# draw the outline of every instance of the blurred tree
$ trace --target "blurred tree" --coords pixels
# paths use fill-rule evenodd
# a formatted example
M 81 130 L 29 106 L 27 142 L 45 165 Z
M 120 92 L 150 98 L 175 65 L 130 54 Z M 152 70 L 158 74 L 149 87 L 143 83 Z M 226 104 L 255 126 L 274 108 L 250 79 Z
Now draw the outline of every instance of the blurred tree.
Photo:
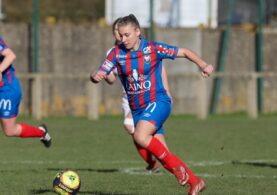
M 40 21 L 45 22 L 47 17 L 54 17 L 58 21 L 69 21 L 78 23 L 81 22 L 94 22 L 103 17 L 104 17 L 105 1 L 103 0 L 39 0 L 40 6 L 39 5 L 40 10 Z M 3 0 L 3 4 L 4 10 L 6 17 L 4 21 L 15 22 L 31 22 L 32 12 L 32 0 Z

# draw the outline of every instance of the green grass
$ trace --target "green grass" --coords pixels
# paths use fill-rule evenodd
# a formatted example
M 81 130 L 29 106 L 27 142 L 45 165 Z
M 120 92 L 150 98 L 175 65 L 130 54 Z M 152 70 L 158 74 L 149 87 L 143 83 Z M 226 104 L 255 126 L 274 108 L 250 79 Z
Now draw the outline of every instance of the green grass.
M 0 136 L 0 195 L 22 195 L 39 194 L 46 195 L 54 194 L 52 187 L 52 180 L 58 171 L 67 168 L 74 169 L 79 173 L 82 183 L 80 194 L 117 195 L 162 195 L 187 194 L 187 189 L 179 186 L 172 175 L 163 170 L 159 173 L 150 175 L 144 171 L 145 165 L 136 152 L 131 139 L 122 128 L 122 117 L 110 117 L 106 116 L 97 121 L 90 121 L 84 118 L 48 118 L 43 121 L 48 124 L 54 142 L 50 149 L 43 148 L 38 139 L 5 138 L 4 134 Z M 225 194 L 258 195 L 265 194 L 270 195 L 277 194 L 277 115 L 262 116 L 257 120 L 252 120 L 241 114 L 225 116 L 213 116 L 203 121 L 190 116 L 171 116 L 165 124 L 167 142 L 170 150 L 182 158 L 193 171 L 205 180 L 208 188 L 201 194 L 220 195 Z M 26 117 L 18 120 L 35 125 L 41 123 Z

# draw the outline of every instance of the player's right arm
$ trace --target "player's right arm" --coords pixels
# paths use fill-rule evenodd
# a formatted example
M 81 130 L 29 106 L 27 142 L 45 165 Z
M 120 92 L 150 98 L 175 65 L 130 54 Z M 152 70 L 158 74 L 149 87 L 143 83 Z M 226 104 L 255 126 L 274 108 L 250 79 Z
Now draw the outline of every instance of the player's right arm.
M 92 73 L 91 72 L 90 78 L 93 83 L 97 83 L 106 78 L 107 77 L 107 73 L 105 71 L 97 70 L 96 72 Z
M 116 63 L 116 57 L 115 48 L 112 48 L 109 53 L 108 53 L 104 62 L 99 66 L 98 70 L 90 74 L 90 79 L 93 83 L 97 83 L 103 80 L 103 79 L 107 79 L 108 75 L 110 75 L 111 71 L 113 70 Z

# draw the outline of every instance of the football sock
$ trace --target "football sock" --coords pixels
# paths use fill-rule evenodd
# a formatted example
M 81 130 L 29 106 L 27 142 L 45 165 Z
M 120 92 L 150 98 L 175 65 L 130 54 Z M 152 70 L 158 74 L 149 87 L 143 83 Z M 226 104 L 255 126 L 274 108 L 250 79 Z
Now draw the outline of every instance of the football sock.
M 163 167 L 173 174 L 174 174 L 172 169 L 169 168 L 169 166 L 168 168 L 166 164 L 163 164 Z
M 26 124 L 21 123 L 19 124 L 21 127 L 21 132 L 19 136 L 23 138 L 32 137 L 43 137 L 45 134 L 45 132 L 40 129 L 36 127 L 30 126 Z
M 189 178 L 188 182 L 190 185 L 194 183 L 198 180 L 198 177 L 194 175 L 194 173 L 187 167 L 185 163 L 174 154 L 173 155 L 172 153 L 173 157 L 174 155 L 180 165 L 184 167 L 186 171 L 189 176 Z
M 152 154 L 146 149 L 142 147 L 135 142 L 134 143 L 138 152 L 142 158 L 146 161 L 148 165 L 152 165 L 156 160 L 157 159 L 153 159 Z
M 147 147 L 147 150 L 151 152 L 167 169 L 168 170 L 173 168 L 177 166 L 178 165 L 178 161 L 175 156 L 171 154 L 157 138 L 153 137 L 150 143 Z

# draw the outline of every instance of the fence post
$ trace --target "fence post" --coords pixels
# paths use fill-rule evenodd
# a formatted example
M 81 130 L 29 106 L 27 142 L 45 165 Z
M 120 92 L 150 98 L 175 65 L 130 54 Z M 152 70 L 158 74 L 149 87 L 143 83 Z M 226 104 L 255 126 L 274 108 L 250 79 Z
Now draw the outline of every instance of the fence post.
M 197 81 L 198 81 L 197 98 L 197 104 L 199 105 L 196 105 L 197 111 L 197 117 L 201 119 L 206 119 L 207 117 L 208 110 L 207 99 L 207 88 L 205 80 L 200 76 Z
M 257 74 L 253 72 L 252 74 L 251 72 L 250 78 L 247 79 L 247 113 L 250 118 L 256 119 L 258 117 L 258 113 L 257 102 L 258 102 L 257 97 Z
M 31 89 L 32 93 L 31 108 L 32 117 L 33 117 L 38 120 L 40 120 L 42 118 L 41 105 L 42 99 L 41 101 L 42 95 L 42 79 L 40 74 L 35 74 L 37 75 L 34 75 L 32 84 Z
M 88 103 L 88 119 L 97 120 L 99 117 L 99 105 L 98 107 L 99 101 L 99 86 L 97 84 L 93 84 L 93 83 L 89 81 L 87 84 Z

